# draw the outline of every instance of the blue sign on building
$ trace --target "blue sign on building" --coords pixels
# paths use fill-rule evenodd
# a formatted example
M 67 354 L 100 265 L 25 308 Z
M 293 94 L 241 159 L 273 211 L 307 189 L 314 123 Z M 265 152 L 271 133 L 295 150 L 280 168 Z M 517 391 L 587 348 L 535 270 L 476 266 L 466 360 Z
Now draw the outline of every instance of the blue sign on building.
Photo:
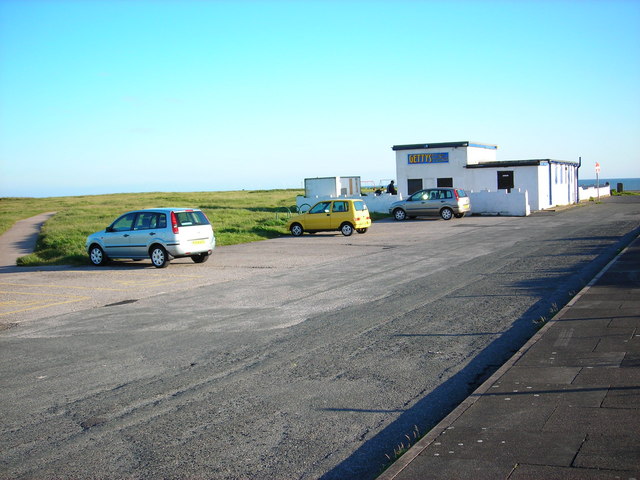
M 408 156 L 408 164 L 412 165 L 415 164 L 449 163 L 448 152 L 443 152 L 441 153 L 432 153 L 410 154 Z

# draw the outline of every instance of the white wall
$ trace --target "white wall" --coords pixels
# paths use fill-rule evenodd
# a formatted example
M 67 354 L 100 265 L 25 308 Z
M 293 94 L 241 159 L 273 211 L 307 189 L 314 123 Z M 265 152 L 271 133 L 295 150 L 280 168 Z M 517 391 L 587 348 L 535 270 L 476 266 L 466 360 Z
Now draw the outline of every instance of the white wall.
M 497 169 L 491 168 L 480 168 L 476 169 L 465 169 L 465 175 L 464 186 L 459 187 L 468 190 L 472 190 L 478 192 L 482 190 L 490 190 L 494 191 L 497 190 Z
M 551 182 L 552 196 L 551 203 L 554 205 L 566 205 L 570 203 L 569 199 L 570 195 L 569 190 L 569 177 L 568 166 L 559 164 L 551 164 Z
M 354 177 L 329 177 L 307 178 L 304 180 L 305 184 L 305 195 L 310 197 L 323 196 L 358 195 L 361 193 L 361 184 L 360 177 L 352 176 Z
M 495 148 L 467 147 L 467 165 L 482 163 L 487 162 L 493 162 L 497 161 L 497 148 Z
M 534 203 L 530 197 L 528 191 L 520 189 L 513 189 L 511 193 L 507 193 L 506 190 L 487 190 L 475 191 L 467 189 L 471 204 L 471 214 L 518 216 L 528 216 L 534 210 L 550 208 L 549 204 L 540 208 L 534 207 Z M 340 198 L 353 198 L 362 199 L 367 205 L 368 209 L 372 212 L 388 213 L 390 205 L 394 202 L 406 198 L 400 193 L 396 195 L 383 194 L 378 196 L 373 195 L 363 196 L 345 196 Z M 303 210 L 307 210 L 320 201 L 338 197 L 325 195 L 310 197 L 298 196 L 296 202 L 299 209 L 304 205 Z M 585 201 L 591 198 L 596 199 L 599 191 L 594 187 L 580 188 L 579 193 L 580 201 Z M 600 187 L 600 197 L 610 196 L 610 185 Z M 542 169 L 548 169 L 548 166 L 533 167 L 538 172 Z M 545 173 L 543 180 L 548 181 Z
M 397 201 L 403 200 L 405 197 L 401 196 L 403 195 L 399 193 L 396 195 L 385 194 L 377 195 L 370 195 L 362 197 L 362 199 L 365 203 L 371 212 L 376 212 L 388 214 L 391 204 Z
M 407 179 L 422 179 L 423 183 L 423 188 L 431 188 L 437 186 L 437 178 L 453 178 L 453 185 L 461 188 L 465 188 L 461 185 L 465 176 L 465 171 L 464 167 L 467 161 L 467 147 L 450 147 L 446 148 L 423 149 L 407 150 L 396 150 L 396 164 L 397 186 L 398 192 L 405 196 L 408 195 Z M 448 153 L 449 163 L 417 164 L 413 165 L 408 162 L 409 155 L 423 153 Z
M 339 177 L 323 177 L 321 178 L 309 178 L 305 179 L 305 194 L 309 197 L 314 197 L 320 195 L 332 195 L 334 196 L 339 195 Z
M 514 188 L 528 193 L 528 202 L 530 210 L 538 210 L 542 209 L 540 201 L 540 194 L 546 190 L 548 190 L 548 186 L 540 185 L 540 179 L 546 178 L 544 175 L 545 166 L 529 166 L 525 167 L 517 167 L 512 169 L 514 172 Z
M 498 215 L 515 216 L 528 216 L 531 212 L 528 195 L 528 191 L 522 191 L 519 189 L 513 189 L 509 194 L 506 190 L 471 192 L 467 192 L 470 198 L 472 214 Z
M 586 201 L 592 199 L 597 199 L 599 194 L 600 197 L 607 196 L 611 196 L 611 188 L 610 184 L 605 186 L 601 186 L 599 189 L 594 186 L 590 187 L 580 187 L 579 192 L 579 201 Z
M 437 178 L 452 178 L 454 187 L 466 189 L 472 189 L 491 188 L 496 182 L 495 178 L 491 179 L 491 183 L 478 183 L 474 177 L 479 173 L 476 169 L 472 173 L 464 167 L 469 164 L 476 164 L 482 162 L 492 162 L 497 160 L 496 155 L 497 149 L 491 148 L 471 147 L 457 147 L 405 150 L 396 150 L 396 166 L 398 191 L 404 195 L 408 195 L 407 179 L 421 179 L 423 183 L 423 188 L 432 188 L 437 187 Z M 449 163 L 419 164 L 412 165 L 408 163 L 409 155 L 422 153 L 449 153 Z
M 350 176 L 352 177 L 339 177 L 339 195 L 361 195 L 361 184 L 360 177 Z
M 540 165 L 537 170 L 538 178 L 538 193 L 536 202 L 532 204 L 532 209 L 537 210 L 542 210 L 551 207 L 550 198 L 549 166 L 548 164 L 546 165 Z
M 363 200 L 370 212 L 389 213 L 389 208 L 391 204 L 404 198 L 401 194 L 395 195 L 385 193 L 380 195 L 374 195 L 372 194 L 364 196 L 354 195 L 338 196 L 322 195 L 310 197 L 301 196 L 297 196 L 296 203 L 299 211 L 307 211 L 317 203 L 321 201 L 334 199 L 337 198 L 351 198 Z
M 543 180 L 542 190 L 548 190 L 548 181 L 544 180 L 546 178 L 544 169 L 549 167 L 539 166 L 522 166 L 518 167 L 498 167 L 466 169 L 467 175 L 464 188 L 475 192 L 486 191 L 494 192 L 498 191 L 497 185 L 498 185 L 497 175 L 499 171 L 514 171 L 514 187 L 512 191 L 519 189 L 523 192 L 528 192 L 528 199 L 529 205 L 532 210 L 538 210 L 545 207 L 540 207 L 538 186 L 542 178 Z

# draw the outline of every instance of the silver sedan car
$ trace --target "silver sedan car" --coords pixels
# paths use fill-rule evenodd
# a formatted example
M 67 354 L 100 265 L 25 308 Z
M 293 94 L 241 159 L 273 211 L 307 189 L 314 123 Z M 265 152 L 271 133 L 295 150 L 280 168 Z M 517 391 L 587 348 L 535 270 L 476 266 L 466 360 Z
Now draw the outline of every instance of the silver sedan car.
M 399 221 L 420 216 L 439 216 L 445 220 L 449 220 L 455 216 L 457 218 L 462 218 L 465 214 L 470 212 L 471 208 L 469 197 L 464 190 L 456 188 L 433 188 L 431 189 L 426 189 L 416 192 L 406 199 L 401 201 L 395 202 L 390 206 L 389 211 L 395 219 Z
M 126 212 L 105 229 L 88 236 L 85 244 L 91 262 L 95 265 L 103 265 L 111 259 L 150 259 L 155 267 L 162 268 L 167 266 L 171 258 L 190 257 L 196 264 L 205 262 L 215 247 L 215 238 L 212 226 L 204 213 L 200 209 L 178 208 L 160 208 Z

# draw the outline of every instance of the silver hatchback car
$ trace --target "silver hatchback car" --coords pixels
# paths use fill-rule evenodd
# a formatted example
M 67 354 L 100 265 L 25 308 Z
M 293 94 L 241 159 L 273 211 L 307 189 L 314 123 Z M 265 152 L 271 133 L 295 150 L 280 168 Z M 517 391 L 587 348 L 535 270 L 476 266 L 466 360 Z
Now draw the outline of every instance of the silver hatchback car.
M 124 213 L 105 229 L 88 236 L 86 242 L 86 248 L 91 262 L 95 265 L 103 265 L 111 259 L 130 259 L 137 260 L 150 258 L 155 267 L 162 268 L 167 266 L 171 258 L 190 257 L 196 264 L 205 262 L 215 247 L 215 238 L 212 226 L 204 213 L 200 209 L 177 208 L 160 208 L 133 211 Z
M 395 202 L 389 207 L 389 212 L 398 221 L 405 220 L 407 217 L 412 218 L 419 216 L 439 216 L 445 220 L 449 220 L 454 217 L 461 218 L 471 210 L 470 199 L 464 190 L 455 188 L 433 188 L 422 190 L 416 192 L 406 199 L 401 201 Z

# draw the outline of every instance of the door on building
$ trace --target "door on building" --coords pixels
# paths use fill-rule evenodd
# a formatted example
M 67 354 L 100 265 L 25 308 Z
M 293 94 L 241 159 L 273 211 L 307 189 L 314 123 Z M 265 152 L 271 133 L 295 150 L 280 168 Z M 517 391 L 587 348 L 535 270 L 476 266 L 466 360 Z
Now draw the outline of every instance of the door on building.
M 423 183 L 422 179 L 408 179 L 407 182 L 408 189 L 407 190 L 408 195 L 411 195 L 416 192 L 423 189 Z
M 449 188 L 453 187 L 453 178 L 437 178 L 437 187 L 442 188 Z
M 514 187 L 514 171 L 497 171 L 497 179 L 498 189 L 506 189 L 509 194 Z

